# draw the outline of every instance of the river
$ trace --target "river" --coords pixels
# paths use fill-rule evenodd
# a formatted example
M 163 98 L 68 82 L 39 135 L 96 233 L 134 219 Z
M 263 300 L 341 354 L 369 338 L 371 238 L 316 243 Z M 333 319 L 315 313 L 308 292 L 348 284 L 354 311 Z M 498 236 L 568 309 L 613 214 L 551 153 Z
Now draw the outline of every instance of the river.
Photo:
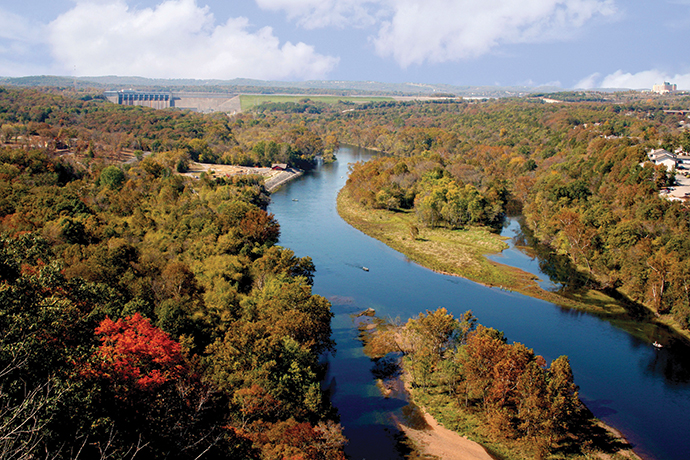
M 348 225 L 336 213 L 336 195 L 347 179 L 349 163 L 368 160 L 373 152 L 344 146 L 337 153 L 338 162 L 323 165 L 273 193 L 269 211 L 275 215 L 281 227 L 280 245 L 292 249 L 297 256 L 311 256 L 316 267 L 313 292 L 329 299 L 333 306 L 333 337 L 337 344 L 336 355 L 328 357 L 329 369 L 324 385 L 330 388 L 333 403 L 339 412 L 345 435 L 351 440 L 345 450 L 349 458 L 377 460 L 404 458 L 396 449 L 396 429 L 389 416 L 407 404 L 404 400 L 382 397 L 371 374 L 372 362 L 364 355 L 352 314 L 373 307 L 380 317 L 407 319 L 424 311 L 444 307 L 456 316 L 470 309 L 482 324 L 504 331 L 509 341 L 521 342 L 550 361 L 561 355 L 569 356 L 581 398 L 596 416 L 623 433 L 643 458 L 653 460 L 687 460 L 690 455 L 690 350 L 683 340 L 654 325 L 615 321 L 569 309 L 518 294 L 480 285 L 461 278 L 438 274 L 409 261 L 406 257 Z M 538 266 L 512 246 L 505 254 L 505 263 L 521 264 L 543 277 Z M 509 236 L 520 231 L 512 222 L 503 232 Z M 664 349 L 656 349 L 649 344 L 652 339 L 664 343 Z

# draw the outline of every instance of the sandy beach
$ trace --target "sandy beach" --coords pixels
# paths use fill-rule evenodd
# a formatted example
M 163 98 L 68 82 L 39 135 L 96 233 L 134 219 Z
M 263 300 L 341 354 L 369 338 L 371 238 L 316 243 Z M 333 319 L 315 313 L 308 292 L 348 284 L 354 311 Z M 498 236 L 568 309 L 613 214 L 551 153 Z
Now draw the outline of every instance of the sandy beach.
M 413 441 L 418 450 L 422 454 L 438 457 L 443 460 L 492 460 L 492 458 L 484 449 L 481 445 L 462 436 L 457 433 L 446 428 L 441 425 L 430 415 L 426 411 L 421 410 L 423 416 L 429 428 L 420 430 L 412 428 L 397 420 L 396 421 L 399 427 L 409 439 Z

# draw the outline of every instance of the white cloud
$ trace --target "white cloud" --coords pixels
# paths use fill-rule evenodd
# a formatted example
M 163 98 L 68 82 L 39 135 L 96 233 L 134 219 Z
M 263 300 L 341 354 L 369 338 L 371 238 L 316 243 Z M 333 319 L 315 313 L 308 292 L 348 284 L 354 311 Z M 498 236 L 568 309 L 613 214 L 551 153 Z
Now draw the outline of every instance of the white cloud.
M 35 42 L 38 40 L 34 37 L 40 36 L 40 30 L 36 31 L 33 33 L 30 32 L 32 26 L 27 19 L 5 10 L 0 6 L 0 39 L 4 39 L 21 42 Z
M 0 75 L 12 77 L 42 73 L 46 73 L 50 66 L 46 66 L 45 62 L 49 56 L 46 51 L 43 39 L 45 35 L 45 25 L 36 22 L 8 11 L 0 7 Z M 38 59 L 42 63 L 36 63 Z
M 612 10 L 610 3 L 593 0 L 532 0 L 524 2 L 515 2 L 511 0 L 498 0 L 478 2 L 471 0 L 432 0 L 423 3 L 417 0 L 406 0 L 399 2 L 392 20 L 384 23 L 374 43 L 380 56 L 392 55 L 402 67 L 425 62 L 442 62 L 475 57 L 488 53 L 498 45 L 506 44 L 545 41 L 567 37 L 577 28 L 596 15 L 609 14 Z
M 269 26 L 252 32 L 247 18 L 231 18 L 224 24 L 217 25 L 208 7 L 199 7 L 195 0 L 165 0 L 154 8 L 138 9 L 130 8 L 124 0 L 101 0 L 97 1 L 79 1 L 73 9 L 61 15 L 48 25 L 49 34 L 48 39 L 53 54 L 68 70 L 76 66 L 79 75 L 131 75 L 166 78 L 207 78 L 228 79 L 238 77 L 263 79 L 322 78 L 335 67 L 338 59 L 316 53 L 313 47 L 302 43 L 293 44 L 289 42 L 282 45 Z
M 575 88 L 587 89 L 598 88 L 642 89 L 651 89 L 653 85 L 665 82 L 669 82 L 677 84 L 679 90 L 690 90 L 690 74 L 678 74 L 672 75 L 666 72 L 654 69 L 633 73 L 625 73 L 621 69 L 600 79 L 600 74 L 596 73 L 582 80 L 576 84 Z
M 334 25 L 375 25 L 379 32 L 370 38 L 378 54 L 383 57 L 392 56 L 402 67 L 427 62 L 443 62 L 475 57 L 488 53 L 498 45 L 556 40 L 571 37 L 576 30 L 595 17 L 612 16 L 615 12 L 614 0 L 526 0 L 519 2 L 512 0 L 339 0 L 255 0 L 260 7 L 273 10 L 284 10 L 290 18 L 296 18 L 301 26 L 310 28 Z
M 597 86 L 597 81 L 601 75 L 598 73 L 594 73 L 577 82 L 574 87 L 576 89 L 589 89 L 593 88 Z
M 296 19 L 301 26 L 307 29 L 311 29 L 335 26 L 340 27 L 350 26 L 361 27 L 375 24 L 377 15 L 387 8 L 378 0 L 256 0 L 257 5 L 262 9 L 274 11 L 285 11 L 290 19 Z
M 604 77 L 600 85 L 603 88 L 621 88 L 642 89 L 646 88 L 650 89 L 655 84 L 662 83 L 665 78 L 667 78 L 663 73 L 657 70 L 650 70 L 639 72 L 635 74 L 627 73 L 619 70 L 614 73 Z

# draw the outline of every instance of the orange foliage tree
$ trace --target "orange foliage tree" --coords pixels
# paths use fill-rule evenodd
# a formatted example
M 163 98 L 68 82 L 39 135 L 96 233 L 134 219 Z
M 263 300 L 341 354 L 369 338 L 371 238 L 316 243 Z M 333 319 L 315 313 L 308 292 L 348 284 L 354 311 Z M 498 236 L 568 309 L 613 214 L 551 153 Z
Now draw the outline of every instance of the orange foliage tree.
M 167 382 L 178 378 L 187 371 L 179 343 L 171 339 L 169 335 L 152 325 L 149 320 L 138 313 L 116 321 L 107 318 L 102 321 L 95 331 L 100 337 L 101 344 L 95 353 L 94 360 L 89 366 L 88 373 L 111 381 L 123 389 L 135 389 L 147 391 L 155 390 Z

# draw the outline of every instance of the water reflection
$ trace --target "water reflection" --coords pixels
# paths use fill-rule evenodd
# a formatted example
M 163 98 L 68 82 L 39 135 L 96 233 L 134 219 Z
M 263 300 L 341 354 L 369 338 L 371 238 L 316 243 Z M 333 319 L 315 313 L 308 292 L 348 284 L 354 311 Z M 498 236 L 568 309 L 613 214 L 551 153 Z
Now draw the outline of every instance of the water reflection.
M 651 321 L 635 322 L 636 305 L 627 306 L 629 313 L 596 316 L 520 295 L 479 285 L 463 279 L 434 273 L 408 261 L 405 257 L 347 225 L 338 215 L 335 206 L 336 195 L 345 182 L 347 162 L 365 159 L 369 156 L 353 149 L 343 149 L 338 155 L 338 162 L 301 178 L 276 192 L 271 207 L 281 226 L 281 244 L 294 250 L 297 256 L 311 256 L 316 266 L 314 292 L 331 299 L 335 316 L 332 321 L 333 337 L 337 344 L 337 355 L 328 357 L 329 369 L 324 382 L 331 390 L 333 404 L 339 411 L 346 435 L 351 441 L 346 450 L 351 459 L 400 459 L 405 457 L 397 449 L 397 428 L 388 415 L 406 406 L 402 400 L 382 396 L 374 381 L 371 360 L 365 356 L 351 314 L 372 307 L 381 318 L 398 316 L 405 320 L 425 310 L 444 306 L 455 316 L 471 309 L 483 324 L 505 331 L 508 340 L 521 342 L 549 360 L 569 355 L 581 396 L 596 415 L 623 432 L 646 459 L 686 460 L 690 451 L 690 377 L 690 348 L 684 339 Z M 525 258 L 531 265 L 530 270 L 543 279 L 570 289 L 578 285 L 566 260 L 542 255 L 538 245 L 533 245 Z M 517 247 L 530 245 L 531 236 L 527 233 L 511 231 Z M 655 340 L 663 344 L 663 349 L 657 350 L 650 345 Z M 372 271 L 366 272 L 356 266 L 368 266 Z
M 609 417 L 617 413 L 617 411 L 608 406 L 613 403 L 613 400 L 587 400 L 581 397 L 581 399 L 588 409 L 594 413 L 598 413 L 600 417 Z
M 659 349 L 654 349 L 652 354 L 645 366 L 645 373 L 655 375 L 663 376 L 668 383 L 678 388 L 690 388 L 690 348 L 683 344 L 677 344 L 674 346 L 670 346 Z
M 646 374 L 662 376 L 669 384 L 685 386 L 690 385 L 690 342 L 666 326 L 653 321 L 653 316 L 647 309 L 624 298 L 618 293 L 607 291 L 608 296 L 614 297 L 625 306 L 626 313 L 618 313 L 614 314 L 600 313 L 597 316 L 608 321 L 615 326 L 629 333 L 631 348 L 643 348 L 650 353 L 644 353 L 641 361 Z M 538 282 L 543 289 L 558 293 L 567 297 L 574 292 L 587 288 L 587 279 L 585 275 L 579 274 L 567 256 L 557 254 L 548 246 L 540 242 L 524 223 L 524 218 L 512 217 L 506 219 L 501 235 L 508 238 L 509 248 L 499 255 L 488 258 L 503 264 L 519 268 L 538 277 L 546 279 Z M 572 318 L 587 316 L 593 314 L 580 310 L 559 306 L 558 310 L 562 315 Z M 664 347 L 659 349 L 650 346 L 654 340 Z
M 523 224 L 524 219 L 520 217 L 507 217 L 500 235 L 506 237 L 510 248 L 497 255 L 491 255 L 490 259 L 503 264 L 513 266 L 539 277 L 538 283 L 542 289 L 562 293 L 577 291 L 587 284 L 587 278 L 577 271 L 568 257 L 556 253 L 549 247 L 539 242 L 527 226 Z

